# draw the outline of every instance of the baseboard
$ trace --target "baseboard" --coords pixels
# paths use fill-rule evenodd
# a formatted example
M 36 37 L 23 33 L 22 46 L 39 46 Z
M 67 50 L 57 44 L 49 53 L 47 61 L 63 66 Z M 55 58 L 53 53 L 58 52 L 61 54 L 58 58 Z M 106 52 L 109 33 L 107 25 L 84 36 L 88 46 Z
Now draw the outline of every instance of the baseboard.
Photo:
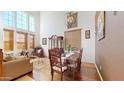
M 89 63 L 93 63 L 94 64 L 96 62 L 86 61 L 80 61 L 82 62 Z
M 103 79 L 97 66 L 95 62 L 94 64 L 99 75 L 101 81 L 103 81 Z

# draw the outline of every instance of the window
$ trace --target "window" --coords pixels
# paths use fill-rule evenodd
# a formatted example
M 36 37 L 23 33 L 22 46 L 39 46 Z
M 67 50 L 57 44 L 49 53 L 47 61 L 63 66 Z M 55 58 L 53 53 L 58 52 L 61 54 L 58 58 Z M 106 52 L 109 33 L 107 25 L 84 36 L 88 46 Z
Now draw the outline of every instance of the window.
M 17 33 L 17 49 L 20 49 L 18 50 L 23 49 L 27 49 L 27 34 L 26 33 L 18 32 Z
M 35 27 L 34 18 L 33 16 L 29 16 L 29 31 L 35 32 L 33 31 L 35 31 Z
M 26 30 L 28 29 L 28 17 L 26 13 L 24 12 L 18 11 L 17 13 L 16 11 L 17 19 L 17 28 L 20 28 Z
M 13 26 L 14 20 L 14 15 L 12 11 L 5 11 L 3 15 L 4 19 L 4 25 L 9 26 Z
M 34 42 L 35 36 L 31 34 L 30 37 L 30 48 L 34 48 Z
M 5 29 L 4 30 L 4 51 L 13 51 L 13 47 L 14 43 L 13 44 L 14 39 L 13 35 L 13 31 Z
M 4 50 L 7 51 L 13 51 L 15 43 L 16 43 L 16 46 L 17 50 L 23 49 L 27 49 L 28 47 L 29 46 L 30 48 L 34 48 L 35 46 L 35 35 L 31 32 L 35 32 L 35 18 L 34 16 L 27 13 L 28 12 L 18 11 L 4 11 L 3 14 L 4 30 Z M 16 33 L 16 42 L 14 42 L 14 33 Z M 8 27 L 11 27 L 11 29 L 8 29 Z M 23 32 L 26 31 L 31 31 L 27 33 L 28 32 Z M 29 43 L 26 42 L 28 42 L 28 41 L 29 39 Z M 29 45 L 27 44 L 31 44 Z

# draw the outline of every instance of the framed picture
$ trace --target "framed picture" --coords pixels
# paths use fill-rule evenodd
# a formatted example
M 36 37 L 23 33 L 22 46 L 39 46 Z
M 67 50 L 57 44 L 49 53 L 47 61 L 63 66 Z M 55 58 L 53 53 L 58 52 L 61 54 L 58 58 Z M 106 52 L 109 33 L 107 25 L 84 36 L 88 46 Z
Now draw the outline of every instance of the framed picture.
M 47 38 L 42 38 L 42 45 L 47 45 Z
M 96 12 L 95 22 L 95 26 L 96 32 L 97 40 L 103 40 L 101 39 L 105 38 L 105 11 L 100 11 Z
M 85 39 L 90 39 L 90 30 L 86 30 L 85 33 Z
M 67 27 L 68 29 L 71 28 L 77 27 L 77 12 L 69 12 L 67 15 Z

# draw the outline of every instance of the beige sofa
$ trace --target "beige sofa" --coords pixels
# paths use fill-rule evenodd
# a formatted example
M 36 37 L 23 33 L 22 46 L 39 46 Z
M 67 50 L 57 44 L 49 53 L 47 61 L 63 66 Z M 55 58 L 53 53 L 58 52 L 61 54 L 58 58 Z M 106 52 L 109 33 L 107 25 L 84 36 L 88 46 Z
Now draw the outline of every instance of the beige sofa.
M 17 59 L 5 62 L 3 62 L 3 80 L 12 80 L 27 73 L 32 71 L 33 67 L 32 69 L 32 64 L 30 64 L 30 59 L 26 57 L 22 58 L 17 58 Z

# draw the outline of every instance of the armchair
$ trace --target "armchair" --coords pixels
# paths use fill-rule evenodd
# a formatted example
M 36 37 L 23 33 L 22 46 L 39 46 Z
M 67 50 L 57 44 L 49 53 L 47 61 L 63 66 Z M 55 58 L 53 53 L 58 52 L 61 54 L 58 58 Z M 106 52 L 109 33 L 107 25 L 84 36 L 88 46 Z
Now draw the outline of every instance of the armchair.
M 33 56 L 44 57 L 43 50 L 43 48 L 41 47 L 38 47 L 34 48 L 34 49 L 32 53 Z

